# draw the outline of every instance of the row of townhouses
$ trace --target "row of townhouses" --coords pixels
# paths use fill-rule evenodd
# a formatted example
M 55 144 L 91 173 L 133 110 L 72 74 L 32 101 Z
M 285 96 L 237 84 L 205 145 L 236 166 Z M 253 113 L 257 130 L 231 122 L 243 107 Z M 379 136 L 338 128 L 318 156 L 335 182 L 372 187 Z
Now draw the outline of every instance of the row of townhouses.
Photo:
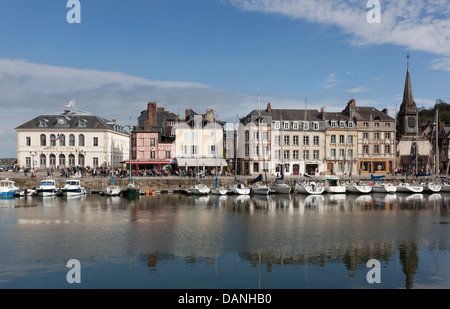
M 270 175 L 322 175 L 326 174 L 347 175 L 360 175 L 366 173 L 392 174 L 394 169 L 421 172 L 435 171 L 437 161 L 441 172 L 448 168 L 448 127 L 440 123 L 437 131 L 432 123 L 423 129 L 419 128 L 417 108 L 413 98 L 408 67 L 403 100 L 396 119 L 390 116 L 387 109 L 379 110 L 373 107 L 359 107 L 354 99 L 350 100 L 341 112 L 326 112 L 324 107 L 320 110 L 311 110 L 306 107 L 297 109 L 275 109 L 269 103 L 262 109 L 256 109 L 232 124 L 215 119 L 213 108 L 208 108 L 205 114 L 199 114 L 186 108 L 184 118 L 157 106 L 157 102 L 150 102 L 138 118 L 136 126 L 118 124 L 115 119 L 109 120 L 87 112 L 67 107 L 63 112 L 38 116 L 16 128 L 17 134 L 17 160 L 19 166 L 42 169 L 57 169 L 80 166 L 93 168 L 127 166 L 131 163 L 133 169 L 140 170 L 144 169 L 160 172 L 170 166 L 180 170 L 213 171 L 235 171 L 240 175 L 257 175 L 264 172 Z M 438 135 L 439 162 L 436 158 L 436 130 Z

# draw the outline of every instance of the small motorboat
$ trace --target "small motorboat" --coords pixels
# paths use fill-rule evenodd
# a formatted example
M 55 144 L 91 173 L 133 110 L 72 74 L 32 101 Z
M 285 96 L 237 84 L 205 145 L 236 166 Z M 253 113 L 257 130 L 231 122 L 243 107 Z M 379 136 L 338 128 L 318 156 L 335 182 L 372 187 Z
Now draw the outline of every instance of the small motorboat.
M 36 189 L 36 191 L 37 195 L 42 196 L 54 196 L 58 194 L 59 194 L 60 190 L 59 189 L 56 185 L 56 180 L 47 179 L 41 181 L 39 186 Z
M 61 190 L 64 196 L 76 196 L 85 195 L 86 193 L 86 189 L 81 185 L 81 181 L 77 179 L 72 179 L 74 180 L 68 180 L 66 181 L 64 186 Z

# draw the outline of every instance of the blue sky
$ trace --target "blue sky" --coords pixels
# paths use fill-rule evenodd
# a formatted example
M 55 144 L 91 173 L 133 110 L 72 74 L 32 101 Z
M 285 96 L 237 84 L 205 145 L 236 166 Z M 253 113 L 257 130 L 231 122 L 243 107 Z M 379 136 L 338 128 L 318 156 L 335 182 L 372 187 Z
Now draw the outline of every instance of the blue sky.
M 76 98 L 76 107 L 126 124 L 130 115 L 134 121 L 150 100 L 183 117 L 186 107 L 203 114 L 207 107 L 214 107 L 219 118 L 231 122 L 258 107 L 257 93 L 263 106 L 270 101 L 273 108 L 304 108 L 305 97 L 309 108 L 327 107 L 327 111 L 341 111 L 352 97 L 359 106 L 374 106 L 380 109 L 387 107 L 393 117 L 396 103 L 400 106 L 406 72 L 406 54 L 411 54 L 410 67 L 414 96 L 418 106 L 432 107 L 438 97 L 450 102 L 450 5 L 449 0 L 409 1 L 381 1 L 381 24 L 368 24 L 366 16 L 369 9 L 366 0 L 132 0 L 81 0 L 81 24 L 69 24 L 66 19 L 68 9 L 66 0 L 1 0 L 0 17 L 0 157 L 16 157 L 16 127 L 41 113 L 61 111 L 69 100 Z

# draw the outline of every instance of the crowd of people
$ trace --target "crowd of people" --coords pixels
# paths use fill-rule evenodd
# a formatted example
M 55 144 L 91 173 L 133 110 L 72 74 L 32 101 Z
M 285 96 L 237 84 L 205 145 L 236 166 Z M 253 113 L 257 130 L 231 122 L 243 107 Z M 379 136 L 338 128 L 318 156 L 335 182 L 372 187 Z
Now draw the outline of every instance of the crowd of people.
M 128 169 L 124 167 L 120 167 L 113 170 L 109 167 L 92 167 L 88 166 L 84 167 L 78 166 L 62 168 L 57 167 L 55 168 L 48 168 L 44 171 L 37 168 L 28 168 L 21 169 L 17 166 L 13 166 L 13 172 L 17 174 L 21 171 L 23 171 L 25 177 L 30 177 L 34 178 L 38 175 L 43 176 L 44 173 L 48 177 L 78 178 L 97 177 L 111 177 L 113 176 L 118 179 L 129 177 Z M 152 177 L 175 176 L 194 178 L 199 177 L 203 178 L 208 177 L 215 177 L 216 173 L 215 169 L 208 169 L 198 171 L 194 168 L 184 169 L 178 169 L 174 171 L 170 168 L 164 168 L 159 170 L 155 169 L 140 169 L 137 171 L 134 169 L 131 170 L 131 177 Z M 217 170 L 217 176 L 228 176 L 232 175 L 232 172 Z

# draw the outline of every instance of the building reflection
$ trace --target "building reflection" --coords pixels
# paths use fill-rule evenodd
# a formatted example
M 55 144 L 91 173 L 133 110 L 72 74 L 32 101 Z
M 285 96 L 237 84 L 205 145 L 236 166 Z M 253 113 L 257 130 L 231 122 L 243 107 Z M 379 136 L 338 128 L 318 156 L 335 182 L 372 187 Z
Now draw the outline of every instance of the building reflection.
M 313 214 L 353 213 L 373 211 L 390 212 L 403 209 L 428 208 L 433 209 L 437 207 L 446 212 L 448 208 L 448 201 L 441 196 L 417 194 L 405 196 L 397 194 L 345 195 L 321 195 L 317 196 L 281 195 L 262 196 L 213 196 L 205 198 L 187 196 L 187 205 L 191 204 L 211 210 L 247 214 L 245 227 L 236 234 L 239 238 L 238 243 L 247 248 L 260 247 L 260 250 L 239 251 L 238 256 L 241 263 L 247 263 L 252 267 L 268 273 L 275 271 L 273 266 L 294 266 L 326 268 L 333 264 L 342 264 L 348 272 L 349 278 L 355 278 L 359 272 L 366 274 L 368 260 L 377 258 L 384 266 L 398 260 L 405 278 L 404 288 L 414 288 L 414 278 L 419 268 L 419 253 L 420 247 L 415 241 L 403 240 L 399 242 L 390 239 L 372 241 L 365 243 L 363 241 L 355 242 L 343 240 L 342 243 L 336 244 L 322 239 L 320 245 L 308 243 L 298 246 L 283 247 L 280 240 L 280 246 L 277 250 L 264 247 L 264 239 L 270 239 L 277 236 L 273 230 L 280 224 L 298 224 L 290 219 L 306 213 Z M 203 264 L 207 267 L 217 267 L 217 260 L 229 250 L 226 245 L 216 241 L 228 234 L 226 219 L 220 220 L 209 212 L 202 212 L 196 224 L 187 218 L 177 218 L 178 228 L 184 231 L 188 228 L 193 230 L 198 229 L 201 224 L 211 225 L 218 229 L 207 236 L 189 237 L 191 242 L 187 247 L 184 238 L 179 239 L 172 237 L 170 241 L 176 244 L 171 246 L 170 254 L 153 251 L 147 254 L 145 260 L 149 269 L 154 272 L 167 261 L 184 260 L 187 265 Z M 258 213 L 280 218 L 273 226 L 269 219 L 264 226 L 257 219 L 253 225 L 252 216 L 258 216 Z M 171 233 L 167 230 L 155 231 L 159 235 Z M 259 237 L 254 235 L 265 235 L 265 237 Z

